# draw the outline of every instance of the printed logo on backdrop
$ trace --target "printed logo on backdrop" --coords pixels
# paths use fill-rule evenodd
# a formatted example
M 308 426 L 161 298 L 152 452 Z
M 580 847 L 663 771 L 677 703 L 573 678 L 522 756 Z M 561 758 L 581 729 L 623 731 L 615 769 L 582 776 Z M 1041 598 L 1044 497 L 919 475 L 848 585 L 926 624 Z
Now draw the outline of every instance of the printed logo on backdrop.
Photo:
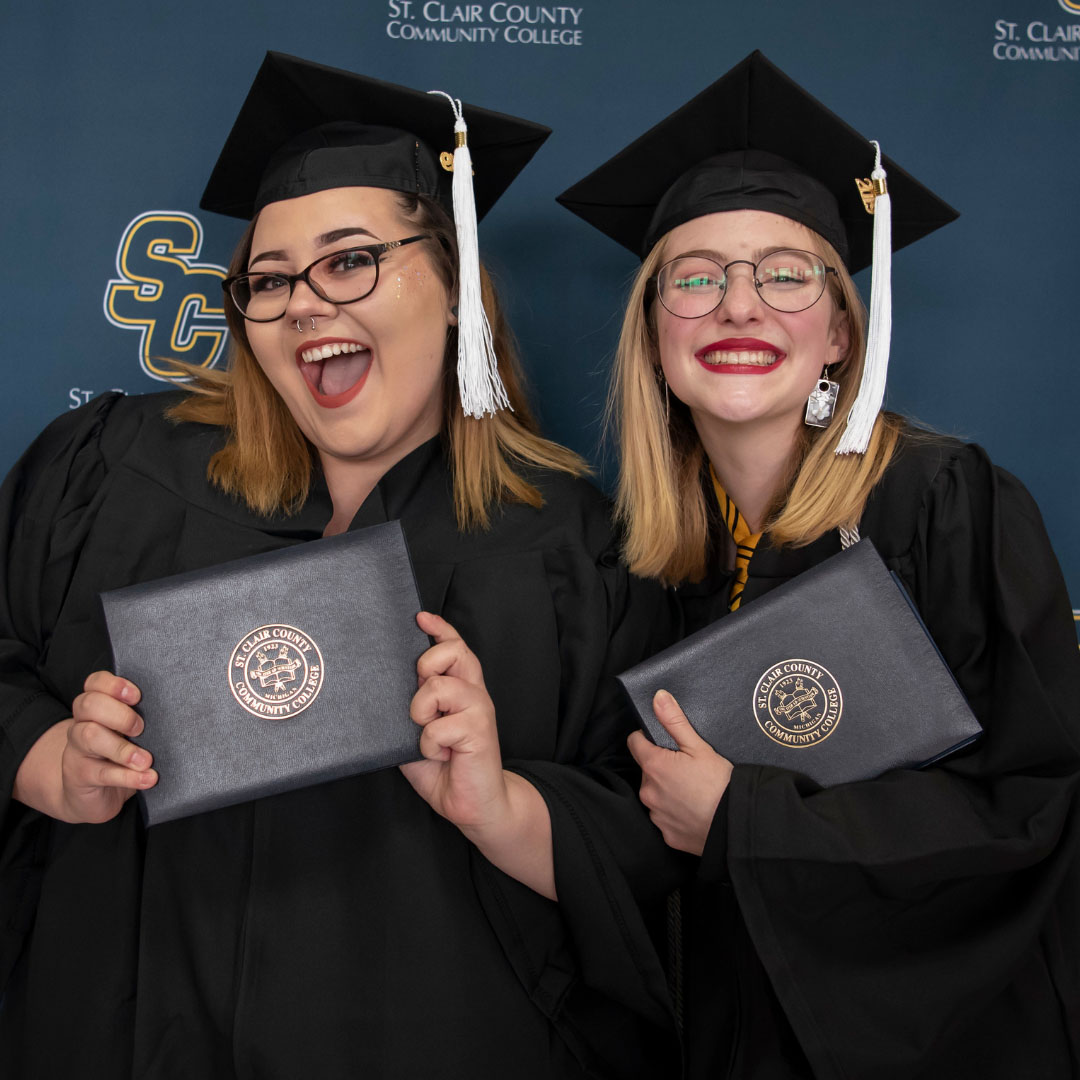
M 387 36 L 396 40 L 453 44 L 467 43 L 480 44 L 504 43 L 513 45 L 578 46 L 583 44 L 582 14 L 585 8 L 560 5 L 524 4 L 496 0 L 483 3 L 455 3 L 442 0 L 388 0 Z
M 116 265 L 118 277 L 109 281 L 104 299 L 104 315 L 115 327 L 140 333 L 139 360 L 142 370 L 153 379 L 169 381 L 185 377 L 168 363 L 170 357 L 204 368 L 212 367 L 222 355 L 227 334 L 221 282 L 226 275 L 225 267 L 198 260 L 203 240 L 202 225 L 193 215 L 180 211 L 148 211 L 134 218 L 126 227 L 117 248 Z
M 1025 24 L 999 19 L 994 22 L 994 35 L 993 55 L 995 59 L 1009 61 L 1066 62 L 1080 63 L 1080 21 L 1057 24 L 1036 19 Z M 1056 0 L 1060 9 L 1080 20 L 1080 0 Z

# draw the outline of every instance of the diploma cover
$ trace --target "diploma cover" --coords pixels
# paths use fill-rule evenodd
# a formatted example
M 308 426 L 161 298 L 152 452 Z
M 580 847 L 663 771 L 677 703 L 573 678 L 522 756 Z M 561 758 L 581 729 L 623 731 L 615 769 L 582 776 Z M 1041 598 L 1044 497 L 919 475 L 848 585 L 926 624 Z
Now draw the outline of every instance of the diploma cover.
M 714 749 L 734 763 L 778 766 L 805 774 L 823 786 L 872 778 L 896 767 L 921 768 L 970 743 L 982 730 L 898 578 L 891 574 L 868 539 L 863 540 L 619 676 L 650 738 L 658 745 L 675 750 L 674 742 L 656 719 L 650 702 L 661 687 L 674 695 L 693 727 Z
M 145 731 L 135 741 L 150 751 L 160 778 L 154 788 L 139 792 L 148 825 L 419 758 L 419 727 L 409 718 L 410 701 L 417 688 L 416 661 L 430 643 L 414 620 L 421 606 L 401 525 L 396 521 L 101 594 L 117 672 L 140 686 Z

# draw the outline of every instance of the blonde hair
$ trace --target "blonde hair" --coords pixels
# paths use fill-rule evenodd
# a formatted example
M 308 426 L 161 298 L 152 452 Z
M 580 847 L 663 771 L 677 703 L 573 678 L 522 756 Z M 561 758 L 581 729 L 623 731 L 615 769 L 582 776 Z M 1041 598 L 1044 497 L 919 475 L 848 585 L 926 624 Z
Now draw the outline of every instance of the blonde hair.
M 702 482 L 706 457 L 688 408 L 665 390 L 653 317 L 654 279 L 664 259 L 666 236 L 653 247 L 633 281 L 617 350 L 608 399 L 608 425 L 615 431 L 622 461 L 616 500 L 616 515 L 625 529 L 624 554 L 632 572 L 669 583 L 703 578 L 709 550 L 710 501 Z M 877 417 L 866 454 L 835 455 L 847 414 L 857 394 L 864 363 L 866 313 L 858 291 L 833 246 L 813 233 L 825 262 L 838 270 L 827 286 L 840 318 L 847 322 L 848 346 L 829 376 L 841 384 L 833 424 L 823 429 L 801 427 L 789 464 L 787 478 L 769 509 L 765 526 L 773 546 L 805 546 L 832 528 L 857 526 L 871 489 L 880 479 L 893 455 L 903 420 L 885 412 Z
M 207 470 L 208 480 L 261 515 L 295 512 L 308 498 L 315 452 L 252 354 L 243 317 L 227 302 L 226 316 L 231 334 L 230 362 L 225 372 L 182 367 L 191 374 L 190 394 L 166 413 L 171 419 L 220 426 L 227 432 L 226 445 L 212 457 Z M 527 401 L 516 347 L 487 271 L 481 266 L 482 300 L 490 322 L 499 367 L 512 410 L 502 410 L 493 417 L 476 419 L 464 416 L 457 389 L 457 331 L 451 329 L 445 349 L 442 433 L 452 474 L 455 515 L 460 529 L 488 528 L 492 507 L 502 502 L 521 502 L 538 508 L 543 502 L 540 492 L 517 472 L 513 465 L 537 466 L 580 476 L 589 470 L 583 460 L 568 449 L 540 436 Z M 457 291 L 457 246 L 453 223 L 439 205 L 426 197 L 404 194 L 400 196 L 403 214 L 421 231 L 431 234 L 426 244 L 436 270 L 451 296 Z M 238 245 L 228 272 L 237 274 L 247 267 L 255 224 L 253 220 Z

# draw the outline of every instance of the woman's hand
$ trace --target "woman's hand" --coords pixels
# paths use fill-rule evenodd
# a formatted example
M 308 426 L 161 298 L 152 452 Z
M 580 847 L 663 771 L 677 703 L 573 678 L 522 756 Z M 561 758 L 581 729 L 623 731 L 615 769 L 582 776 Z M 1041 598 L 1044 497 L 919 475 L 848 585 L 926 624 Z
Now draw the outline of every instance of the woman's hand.
M 157 780 L 150 753 L 128 741 L 142 732 L 143 722 L 132 706 L 138 703 L 141 691 L 132 683 L 109 672 L 99 671 L 88 676 L 83 691 L 73 702 L 72 719 L 56 724 L 38 739 L 19 768 L 13 792 L 14 798 L 52 817 L 71 823 L 98 823 L 112 820 L 135 791 L 150 788 Z
M 676 849 L 698 855 L 702 853 L 716 810 L 729 782 L 733 769 L 731 762 L 716 753 L 694 730 L 671 694 L 660 689 L 653 698 L 654 714 L 678 745 L 677 752 L 656 746 L 639 730 L 628 737 L 628 747 L 643 773 L 639 799 L 649 809 L 651 821 L 660 829 L 667 844 Z
M 411 718 L 423 728 L 419 744 L 424 760 L 399 766 L 405 777 L 431 808 L 454 824 L 494 864 L 506 873 L 551 899 L 555 899 L 550 820 L 543 798 L 527 780 L 503 769 L 493 702 L 485 686 L 481 664 L 449 622 L 432 613 L 419 612 L 416 623 L 437 642 L 422 655 L 417 664 L 419 687 L 410 707 Z
M 420 657 L 417 664 L 419 688 L 411 703 L 410 716 L 422 729 L 419 748 L 425 760 L 401 766 L 401 770 L 415 789 L 437 812 L 462 829 L 482 828 L 507 816 L 509 798 L 501 760 L 494 706 L 485 686 L 480 662 L 449 623 L 437 615 L 420 611 L 416 623 L 437 642 Z

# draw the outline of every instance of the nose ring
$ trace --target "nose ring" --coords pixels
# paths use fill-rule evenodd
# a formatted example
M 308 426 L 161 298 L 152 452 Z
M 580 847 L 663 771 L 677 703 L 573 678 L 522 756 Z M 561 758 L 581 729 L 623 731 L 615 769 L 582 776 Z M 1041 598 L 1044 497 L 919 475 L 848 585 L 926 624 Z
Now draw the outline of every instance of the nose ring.
M 298 333 L 304 333 L 304 327 L 302 327 L 299 318 L 295 322 L 295 326 Z M 316 321 L 314 316 L 310 316 L 311 326 L 310 328 L 313 332 L 316 328 Z

